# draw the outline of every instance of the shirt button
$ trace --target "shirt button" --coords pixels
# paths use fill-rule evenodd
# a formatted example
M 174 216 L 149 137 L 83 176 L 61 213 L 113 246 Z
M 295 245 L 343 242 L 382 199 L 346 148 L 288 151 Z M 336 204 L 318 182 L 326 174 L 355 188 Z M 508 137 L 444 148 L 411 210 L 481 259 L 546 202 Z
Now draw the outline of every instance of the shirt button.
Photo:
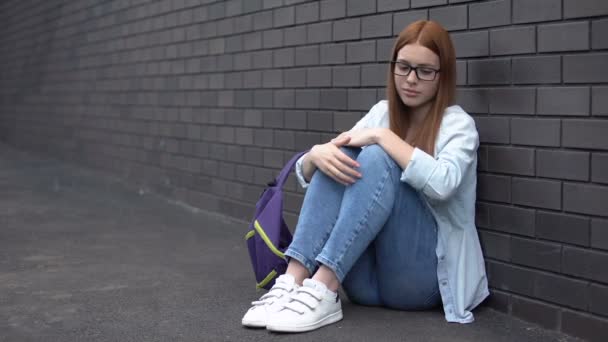
M 447 285 L 447 281 L 442 281 L 441 285 L 442 283 L 442 286 L 446 286 Z
M 443 256 L 442 255 L 439 259 L 440 261 L 444 261 L 445 257 Z

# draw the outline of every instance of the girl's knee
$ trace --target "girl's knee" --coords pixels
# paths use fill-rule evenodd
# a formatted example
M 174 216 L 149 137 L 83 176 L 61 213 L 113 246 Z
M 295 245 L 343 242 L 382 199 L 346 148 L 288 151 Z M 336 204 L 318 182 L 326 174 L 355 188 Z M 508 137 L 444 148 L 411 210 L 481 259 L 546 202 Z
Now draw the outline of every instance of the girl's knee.
M 392 166 L 396 165 L 395 161 L 392 158 L 381 146 L 377 144 L 372 144 L 374 145 L 369 145 L 364 148 L 359 155 L 358 160 L 362 162 L 367 161 L 374 163 L 379 163 L 383 162 Z
M 349 301 L 355 304 L 367 306 L 380 306 L 381 302 L 377 293 L 373 289 L 369 287 L 365 288 L 345 282 L 342 286 L 347 295 Z
M 355 160 L 360 153 L 361 152 L 361 148 L 359 147 L 343 146 L 339 148 L 340 150 L 351 158 Z

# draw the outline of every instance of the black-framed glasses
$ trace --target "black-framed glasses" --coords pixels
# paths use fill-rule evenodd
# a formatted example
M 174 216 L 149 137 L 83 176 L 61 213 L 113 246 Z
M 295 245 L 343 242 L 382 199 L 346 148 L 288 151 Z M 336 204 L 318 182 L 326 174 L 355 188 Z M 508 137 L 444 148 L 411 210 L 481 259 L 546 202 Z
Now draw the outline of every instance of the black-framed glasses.
M 440 69 L 434 69 L 429 67 L 423 66 L 414 67 L 404 62 L 400 61 L 390 61 L 392 69 L 394 74 L 401 76 L 409 76 L 412 70 L 414 70 L 418 79 L 425 81 L 431 81 L 435 80 L 436 76 L 440 71 Z

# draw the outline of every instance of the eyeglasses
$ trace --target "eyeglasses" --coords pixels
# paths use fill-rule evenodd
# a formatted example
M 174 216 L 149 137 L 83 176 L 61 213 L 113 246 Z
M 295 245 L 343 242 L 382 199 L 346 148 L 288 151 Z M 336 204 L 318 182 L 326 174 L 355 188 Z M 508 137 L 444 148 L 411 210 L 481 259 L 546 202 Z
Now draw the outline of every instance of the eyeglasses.
M 399 61 L 390 61 L 392 69 L 394 74 L 401 76 L 409 76 L 412 70 L 414 70 L 418 79 L 426 81 L 433 81 L 436 77 L 440 70 L 427 67 L 413 67 L 406 63 Z

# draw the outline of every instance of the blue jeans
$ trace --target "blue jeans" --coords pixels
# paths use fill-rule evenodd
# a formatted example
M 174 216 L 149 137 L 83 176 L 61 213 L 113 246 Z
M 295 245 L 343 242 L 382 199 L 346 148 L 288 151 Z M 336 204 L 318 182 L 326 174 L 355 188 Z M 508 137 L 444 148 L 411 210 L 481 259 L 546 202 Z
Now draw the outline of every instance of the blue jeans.
M 334 271 L 351 301 L 362 305 L 381 306 L 405 310 L 422 310 L 438 305 L 440 301 L 436 269 L 437 265 L 435 250 L 437 242 L 437 228 L 434 218 L 418 192 L 406 183 L 400 181 L 401 167 L 378 145 L 370 145 L 363 149 L 343 146 L 342 151 L 359 162 L 362 178 L 351 185 L 345 186 L 335 181 L 320 171 L 315 172 L 306 193 L 293 240 L 285 254 L 303 264 L 312 275 L 321 263 Z

